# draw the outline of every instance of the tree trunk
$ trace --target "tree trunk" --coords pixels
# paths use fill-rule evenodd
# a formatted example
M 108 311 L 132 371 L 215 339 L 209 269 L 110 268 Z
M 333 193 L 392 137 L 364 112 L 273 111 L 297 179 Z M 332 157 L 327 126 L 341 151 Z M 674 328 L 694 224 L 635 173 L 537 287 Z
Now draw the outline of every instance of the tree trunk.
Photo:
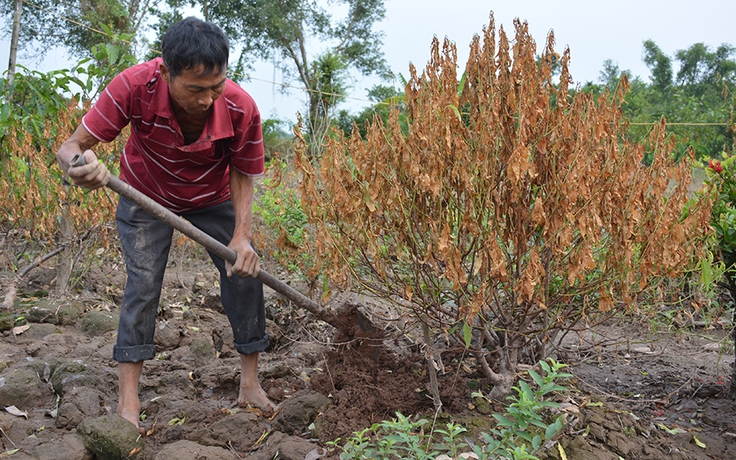
M 319 156 L 322 149 L 322 145 L 329 129 L 330 123 L 329 115 L 325 110 L 321 110 L 321 96 L 319 93 L 311 92 L 309 100 L 308 139 L 308 146 L 310 158 L 314 159 Z
M 14 80 L 15 71 L 20 30 L 22 7 L 22 0 L 15 0 L 15 7 L 10 51 L 8 73 L 8 85 L 12 87 Z

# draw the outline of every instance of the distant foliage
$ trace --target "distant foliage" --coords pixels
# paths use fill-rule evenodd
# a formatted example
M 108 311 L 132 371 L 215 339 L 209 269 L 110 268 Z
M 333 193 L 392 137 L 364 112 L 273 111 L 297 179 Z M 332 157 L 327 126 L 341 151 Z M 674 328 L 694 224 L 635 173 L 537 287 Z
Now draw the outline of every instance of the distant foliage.
M 390 86 L 380 85 L 375 85 L 368 93 L 368 98 L 376 104 L 364 109 L 357 115 L 351 115 L 347 110 L 340 110 L 336 118 L 333 123 L 347 136 L 351 135 L 353 129 L 357 128 L 363 138 L 366 134 L 366 124 L 370 124 L 377 117 L 384 123 L 388 122 L 389 115 L 391 108 L 397 108 L 400 112 L 399 117 L 404 126 L 406 123 L 406 110 L 403 93 Z M 402 78 L 405 87 L 407 82 Z
M 79 58 L 92 57 L 90 51 L 95 47 L 115 43 L 120 33 L 132 39 L 140 30 L 141 26 L 151 13 L 150 3 L 139 0 L 71 0 L 60 1 L 50 0 L 34 0 L 30 2 L 23 2 L 20 29 L 19 49 L 42 55 L 51 50 L 55 50 L 59 47 L 64 47 L 66 51 Z M 2 7 L 0 18 L 4 19 L 6 32 L 12 28 L 14 5 L 14 0 L 0 0 Z M 123 45 L 127 50 L 131 50 L 133 46 L 130 41 Z
M 736 301 L 736 156 L 723 153 L 721 159 L 709 159 L 704 186 L 697 192 L 704 196 L 714 196 L 711 218 L 711 226 L 714 230 L 714 252 L 717 259 L 722 263 L 723 281 L 721 285 L 726 287 L 731 296 L 732 300 Z
M 285 265 L 293 272 L 304 274 L 304 268 L 311 265 L 309 254 L 299 251 L 307 243 L 306 236 L 306 229 L 307 219 L 300 202 L 297 190 L 284 183 L 286 173 L 286 163 L 279 160 L 272 160 L 268 166 L 268 178 L 264 179 L 262 188 L 257 189 L 258 198 L 254 204 L 254 213 L 264 221 L 266 227 L 257 233 L 258 245 L 274 258 L 276 262 Z
M 297 165 L 302 172 L 302 205 L 314 230 L 314 269 L 343 284 L 354 279 L 377 295 L 396 301 L 410 316 L 454 335 L 474 352 L 488 377 L 496 384 L 495 396 L 508 393 L 517 362 L 541 359 L 561 331 L 604 313 L 635 309 L 637 295 L 655 288 L 659 279 L 681 275 L 703 250 L 698 243 L 709 230 L 710 202 L 695 203 L 683 217 L 690 177 L 690 158 L 674 162 L 672 139 L 665 135 L 665 122 L 658 125 L 644 145 L 628 141 L 620 106 L 628 88 L 625 78 L 616 93 L 596 99 L 589 93 L 569 94 L 569 52 L 555 54 L 552 34 L 539 61 L 527 24 L 515 22 L 516 36 L 511 42 L 501 28 L 497 39 L 493 22 L 472 42 L 464 79 L 458 79 L 456 48 L 451 42 L 433 42 L 430 62 L 420 76 L 412 65 L 406 95 L 408 132 L 401 128 L 398 110 L 392 110 L 387 124 L 373 123 L 363 140 L 358 132 L 348 137 L 337 131 L 327 140 L 319 162 L 310 159 L 305 145 L 297 146 Z M 562 70 L 558 81 L 552 81 L 555 66 Z M 644 157 L 652 158 L 650 168 L 643 164 Z
M 631 78 L 628 71 L 622 71 L 609 60 L 605 62 L 599 84 L 588 83 L 581 90 L 598 95 L 607 89 L 615 92 L 622 74 L 630 79 L 631 88 L 625 96 L 627 102 L 622 107 L 623 113 L 632 124 L 628 131 L 633 140 L 644 142 L 659 120 L 664 117 L 669 124 L 668 132 L 676 136 L 675 154 L 679 156 L 686 156 L 691 148 L 697 159 L 702 160 L 717 156 L 723 151 L 730 153 L 734 150 L 734 110 L 736 90 L 736 48 L 726 44 L 721 45 L 714 50 L 701 43 L 697 43 L 686 49 L 678 50 L 673 58 L 667 55 L 650 39 L 643 44 L 643 59 L 651 72 L 650 83 L 638 78 Z M 673 62 L 677 62 L 678 72 L 674 73 Z

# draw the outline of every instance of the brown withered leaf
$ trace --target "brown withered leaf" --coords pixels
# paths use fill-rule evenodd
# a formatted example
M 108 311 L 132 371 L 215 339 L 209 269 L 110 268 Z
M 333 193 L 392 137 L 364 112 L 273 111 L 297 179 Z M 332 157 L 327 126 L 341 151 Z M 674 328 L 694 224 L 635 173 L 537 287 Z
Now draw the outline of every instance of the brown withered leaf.
M 450 229 L 449 224 L 445 222 L 441 235 L 438 242 L 438 248 L 440 252 L 444 252 L 448 248 L 451 236 L 450 233 Z
M 529 152 L 526 146 L 523 143 L 519 143 L 509 159 L 508 166 L 509 175 L 511 180 L 516 182 L 520 181 L 529 168 Z
M 544 210 L 542 197 L 541 194 L 536 197 L 531 217 L 534 224 L 540 226 L 544 224 L 546 219 L 546 215 Z
M 155 419 L 150 429 L 146 431 L 146 435 L 147 437 L 152 435 L 155 431 L 155 430 L 157 423 L 157 419 Z
M 405 297 L 408 302 L 410 302 L 412 301 L 413 293 L 411 286 L 407 284 L 405 287 Z
M 598 306 L 600 311 L 604 313 L 609 311 L 613 308 L 613 304 L 611 296 L 607 288 L 602 284 L 599 289 L 599 299 Z

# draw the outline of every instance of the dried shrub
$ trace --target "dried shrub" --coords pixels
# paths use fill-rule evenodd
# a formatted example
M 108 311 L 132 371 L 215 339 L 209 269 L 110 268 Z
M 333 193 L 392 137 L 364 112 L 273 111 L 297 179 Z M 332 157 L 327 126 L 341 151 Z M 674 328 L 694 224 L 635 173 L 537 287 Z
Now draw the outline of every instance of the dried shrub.
M 663 120 L 644 146 L 625 138 L 626 126 L 619 108 L 628 84 L 623 80 L 620 91 L 595 100 L 589 95 L 569 90 L 569 49 L 560 56 L 553 50 L 554 38 L 551 33 L 541 59 L 536 58 L 536 46 L 525 23 L 515 22 L 515 40 L 510 42 L 502 27 L 497 35 L 492 21 L 472 42 L 464 76 L 458 80 L 455 44 L 433 40 L 430 61 L 420 77 L 413 65 L 406 93 L 409 126 L 403 132 L 395 109 L 386 124 L 373 122 L 363 141 L 356 129 L 349 138 L 336 131 L 326 143 L 319 161 L 310 159 L 303 144 L 297 147 L 297 165 L 302 172 L 302 205 L 314 230 L 314 268 L 340 284 L 355 280 L 377 295 L 397 302 L 410 316 L 444 331 L 454 330 L 472 350 L 489 378 L 496 384 L 492 397 L 507 393 L 516 365 L 523 359 L 532 364 L 546 354 L 545 347 L 582 320 L 631 308 L 638 296 L 666 277 L 677 277 L 700 255 L 698 241 L 709 231 L 710 202 L 696 203 L 683 215 L 690 175 L 690 161 L 675 162 L 672 157 L 673 141 L 666 134 Z M 553 61 L 562 64 L 558 83 L 553 80 Z M 647 154 L 654 160 L 650 166 L 642 162 Z
M 70 137 L 83 113 L 72 100 L 65 109 L 45 119 L 43 135 L 46 139 L 54 139 L 49 148 L 41 147 L 32 130 L 27 129 L 20 121 L 12 125 L 5 139 L 7 149 L 2 156 L 4 166 L 0 175 L 0 195 L 4 197 L 0 204 L 0 214 L 4 215 L 3 225 L 20 231 L 29 239 L 41 242 L 53 243 L 59 240 L 59 222 L 63 215 L 71 224 L 73 234 L 81 235 L 91 228 L 106 229 L 104 224 L 114 220 L 117 197 L 108 194 L 103 190 L 91 192 L 77 187 L 65 187 L 60 169 L 56 163 L 55 154 L 62 142 Z M 122 148 L 121 140 L 108 144 L 99 144 L 95 149 L 98 157 L 112 168 L 117 151 Z M 109 236 L 106 230 L 99 233 L 105 238 Z

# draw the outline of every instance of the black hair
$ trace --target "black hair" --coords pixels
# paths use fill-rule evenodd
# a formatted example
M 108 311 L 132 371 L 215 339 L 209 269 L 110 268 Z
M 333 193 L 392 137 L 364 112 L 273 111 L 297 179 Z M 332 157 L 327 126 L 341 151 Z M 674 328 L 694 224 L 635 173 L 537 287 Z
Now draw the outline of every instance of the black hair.
M 170 26 L 162 40 L 162 57 L 171 77 L 176 77 L 184 71 L 203 65 L 205 73 L 219 72 L 227 68 L 229 53 L 229 42 L 223 31 L 215 24 L 203 21 L 194 17 L 188 17 Z

